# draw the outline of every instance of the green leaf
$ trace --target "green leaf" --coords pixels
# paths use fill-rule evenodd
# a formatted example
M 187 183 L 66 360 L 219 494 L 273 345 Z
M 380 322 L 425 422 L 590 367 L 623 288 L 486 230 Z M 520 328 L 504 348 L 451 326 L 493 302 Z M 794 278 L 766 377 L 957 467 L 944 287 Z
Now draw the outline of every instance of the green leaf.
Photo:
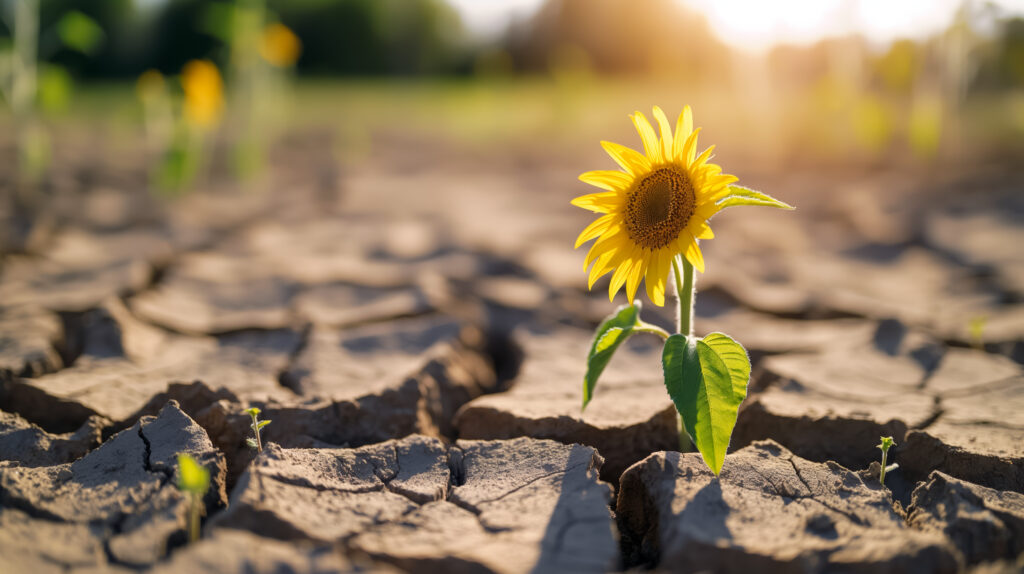
M 640 323 L 639 316 L 641 305 L 637 300 L 634 305 L 626 305 L 619 308 L 616 313 L 610 316 L 597 328 L 587 359 L 587 369 L 583 383 L 583 410 L 592 399 L 598 379 L 619 346 L 631 335 L 634 328 Z
M 42 64 L 39 70 L 37 84 L 37 96 L 41 109 L 48 113 L 58 113 L 66 110 L 70 101 L 73 88 L 73 81 L 71 76 L 64 67 L 50 64 Z
M 201 495 L 205 494 L 209 487 L 210 481 L 210 475 L 209 471 L 198 463 L 190 456 L 186 454 L 178 454 L 179 474 L 178 486 L 180 490 Z
M 254 438 L 247 438 L 245 443 L 249 446 L 248 447 L 253 449 L 257 449 L 259 446 L 257 442 Z
M 719 332 L 715 332 L 705 336 L 702 340 L 705 344 L 712 348 L 728 367 L 736 400 L 741 401 L 746 398 L 751 366 L 747 352 L 740 344 L 725 334 Z
M 268 425 L 273 421 L 270 420 L 264 420 L 257 423 L 257 430 L 259 430 Z
M 224 2 L 214 2 L 206 5 L 200 14 L 198 25 L 199 30 L 225 43 L 230 43 L 232 39 L 233 26 L 236 16 L 236 7 L 232 4 Z
M 682 418 L 684 428 L 708 465 L 716 475 L 720 472 L 736 421 L 739 405 L 745 397 L 750 368 L 745 350 L 729 337 L 715 332 L 704 341 L 678 334 L 673 335 L 666 341 L 663 353 L 663 364 L 666 388 Z
M 198 172 L 201 160 L 199 147 L 182 134 L 180 134 L 165 153 L 155 175 L 155 182 L 158 187 L 169 194 L 183 190 L 193 181 Z
M 257 407 L 250 407 L 243 412 L 245 412 L 251 416 L 254 417 L 258 416 L 261 412 L 261 410 Z
M 91 55 L 98 49 L 104 40 L 105 34 L 102 28 L 93 19 L 79 11 L 72 11 L 65 14 L 57 24 L 58 35 L 65 46 L 84 54 Z
M 745 187 L 735 185 L 728 186 L 728 195 L 717 202 L 721 209 L 734 206 L 744 205 L 765 206 L 791 210 L 795 208 L 768 195 Z
M 891 447 L 896 445 L 896 444 L 892 436 L 887 437 L 880 437 L 881 442 L 877 447 L 885 454 Z

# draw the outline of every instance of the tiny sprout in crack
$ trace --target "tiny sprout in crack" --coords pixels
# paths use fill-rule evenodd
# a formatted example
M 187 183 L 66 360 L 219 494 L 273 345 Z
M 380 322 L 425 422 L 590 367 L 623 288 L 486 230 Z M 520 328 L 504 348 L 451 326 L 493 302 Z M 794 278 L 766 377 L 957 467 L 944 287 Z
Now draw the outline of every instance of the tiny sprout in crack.
M 258 407 L 252 407 L 245 410 L 245 412 L 252 418 L 251 428 L 253 432 L 254 438 L 247 438 L 246 442 L 249 447 L 254 449 L 258 452 L 262 452 L 261 430 L 272 422 L 271 420 L 266 420 L 260 421 L 258 417 L 261 411 Z
M 189 500 L 189 520 L 188 527 L 190 542 L 198 541 L 200 534 L 200 517 L 204 510 L 203 498 L 210 486 L 210 473 L 192 457 L 183 453 L 178 455 L 179 474 L 178 479 L 178 489 L 185 493 Z
M 884 487 L 885 475 L 888 470 L 895 470 L 899 466 L 894 463 L 891 467 L 887 467 L 887 455 L 890 448 L 896 445 L 893 438 L 891 437 L 880 437 L 881 442 L 877 447 L 882 451 L 880 475 L 880 482 Z

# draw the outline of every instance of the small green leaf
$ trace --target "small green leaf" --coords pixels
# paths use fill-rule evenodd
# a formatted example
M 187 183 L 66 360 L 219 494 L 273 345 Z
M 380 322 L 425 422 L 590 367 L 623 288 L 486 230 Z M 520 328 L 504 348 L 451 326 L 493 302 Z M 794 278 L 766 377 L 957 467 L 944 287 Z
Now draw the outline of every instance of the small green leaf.
M 246 444 L 247 444 L 249 448 L 256 449 L 260 448 L 257 442 L 254 438 L 247 438 L 246 440 Z
M 186 454 L 178 454 L 179 474 L 178 486 L 180 490 L 201 495 L 205 494 L 209 487 L 210 481 L 210 475 L 209 471 L 198 463 L 190 456 Z
M 245 412 L 251 416 L 255 417 L 259 415 L 262 411 L 257 407 L 251 407 L 245 410 Z
M 887 437 L 880 437 L 881 442 L 877 447 L 885 454 L 891 447 L 896 445 L 896 444 L 892 436 Z
M 73 88 L 73 81 L 71 76 L 63 66 L 44 64 L 39 69 L 37 83 L 37 96 L 41 109 L 48 113 L 56 113 L 65 111 L 70 101 Z
M 633 328 L 639 324 L 640 302 L 636 300 L 635 305 L 626 305 L 619 308 L 616 313 L 610 316 L 597 328 L 587 359 L 587 369 L 583 383 L 583 410 L 592 399 L 598 379 L 614 353 L 617 349 L 632 333 Z
M 201 31 L 213 37 L 226 43 L 230 43 L 233 35 L 233 24 L 236 18 L 236 10 L 239 10 L 233 4 L 221 2 L 213 2 L 206 5 L 200 14 L 197 24 L 197 28 Z
M 739 405 L 745 397 L 750 368 L 745 350 L 729 337 L 716 333 L 706 341 L 678 334 L 673 335 L 666 341 L 663 353 L 663 365 L 667 390 L 682 418 L 684 428 L 708 465 L 716 475 L 720 472 L 736 421 Z
M 791 210 L 795 208 L 768 195 L 745 187 L 734 185 L 728 186 L 728 194 L 722 199 L 717 202 L 718 206 L 722 209 L 729 207 L 742 205 L 765 206 Z
M 273 421 L 270 420 L 264 420 L 257 423 L 257 430 L 259 430 L 268 425 Z
M 61 18 L 57 25 L 58 34 L 63 44 L 69 48 L 87 55 L 93 54 L 100 46 L 105 38 L 105 34 L 101 26 L 93 19 L 79 11 L 70 11 Z

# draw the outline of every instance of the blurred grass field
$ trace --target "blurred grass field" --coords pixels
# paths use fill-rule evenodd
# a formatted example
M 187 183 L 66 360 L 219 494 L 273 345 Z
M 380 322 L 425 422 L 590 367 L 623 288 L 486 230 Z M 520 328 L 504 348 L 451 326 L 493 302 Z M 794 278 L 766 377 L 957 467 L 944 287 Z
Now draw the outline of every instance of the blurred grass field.
M 330 132 L 342 161 L 354 162 L 373 152 L 373 141 L 380 135 L 412 138 L 490 152 L 523 148 L 553 154 L 555 158 L 577 155 L 580 149 L 595 151 L 601 138 L 637 145 L 627 113 L 659 104 L 672 116 L 685 104 L 691 105 L 707 139 L 716 143 L 716 154 L 730 163 L 743 162 L 769 171 L 798 167 L 859 169 L 884 166 L 925 167 L 940 164 L 946 167 L 1014 163 L 1024 156 L 1024 90 L 978 94 L 952 109 L 937 98 L 916 101 L 819 85 L 807 90 L 750 91 L 694 88 L 649 78 L 619 78 L 578 74 L 567 77 L 515 76 L 478 79 L 303 79 L 290 86 L 276 113 L 281 125 L 278 136 L 313 130 Z M 114 151 L 136 147 L 142 134 L 141 110 L 132 85 L 113 83 L 78 87 L 66 108 L 46 114 L 43 121 L 53 130 L 55 144 L 85 138 Z M 0 129 L 10 134 L 11 118 L 6 110 L 0 111 Z

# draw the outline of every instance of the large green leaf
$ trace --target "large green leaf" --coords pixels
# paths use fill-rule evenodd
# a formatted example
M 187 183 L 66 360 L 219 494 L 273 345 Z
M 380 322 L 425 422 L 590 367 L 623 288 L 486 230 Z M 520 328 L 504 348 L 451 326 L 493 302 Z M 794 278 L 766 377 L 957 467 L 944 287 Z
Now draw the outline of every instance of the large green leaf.
M 666 341 L 663 353 L 663 366 L 667 390 L 682 418 L 683 426 L 705 461 L 716 475 L 720 472 L 736 421 L 738 408 L 745 396 L 750 369 L 745 350 L 729 337 L 716 333 L 703 340 L 678 334 L 673 335 Z
M 734 206 L 744 205 L 765 206 L 791 210 L 795 208 L 768 195 L 745 187 L 734 185 L 728 186 L 728 194 L 722 199 L 717 202 L 721 209 Z
M 587 370 L 584 377 L 583 386 L 583 410 L 591 401 L 598 379 L 619 346 L 631 335 L 633 330 L 640 322 L 639 317 L 641 305 L 637 300 L 634 305 L 626 305 L 621 307 L 612 315 L 605 319 L 596 331 L 587 359 Z
M 728 368 L 732 383 L 734 393 L 740 402 L 747 396 L 747 388 L 751 367 L 747 352 L 739 343 L 723 333 L 715 332 L 705 336 L 702 341 L 714 350 Z

